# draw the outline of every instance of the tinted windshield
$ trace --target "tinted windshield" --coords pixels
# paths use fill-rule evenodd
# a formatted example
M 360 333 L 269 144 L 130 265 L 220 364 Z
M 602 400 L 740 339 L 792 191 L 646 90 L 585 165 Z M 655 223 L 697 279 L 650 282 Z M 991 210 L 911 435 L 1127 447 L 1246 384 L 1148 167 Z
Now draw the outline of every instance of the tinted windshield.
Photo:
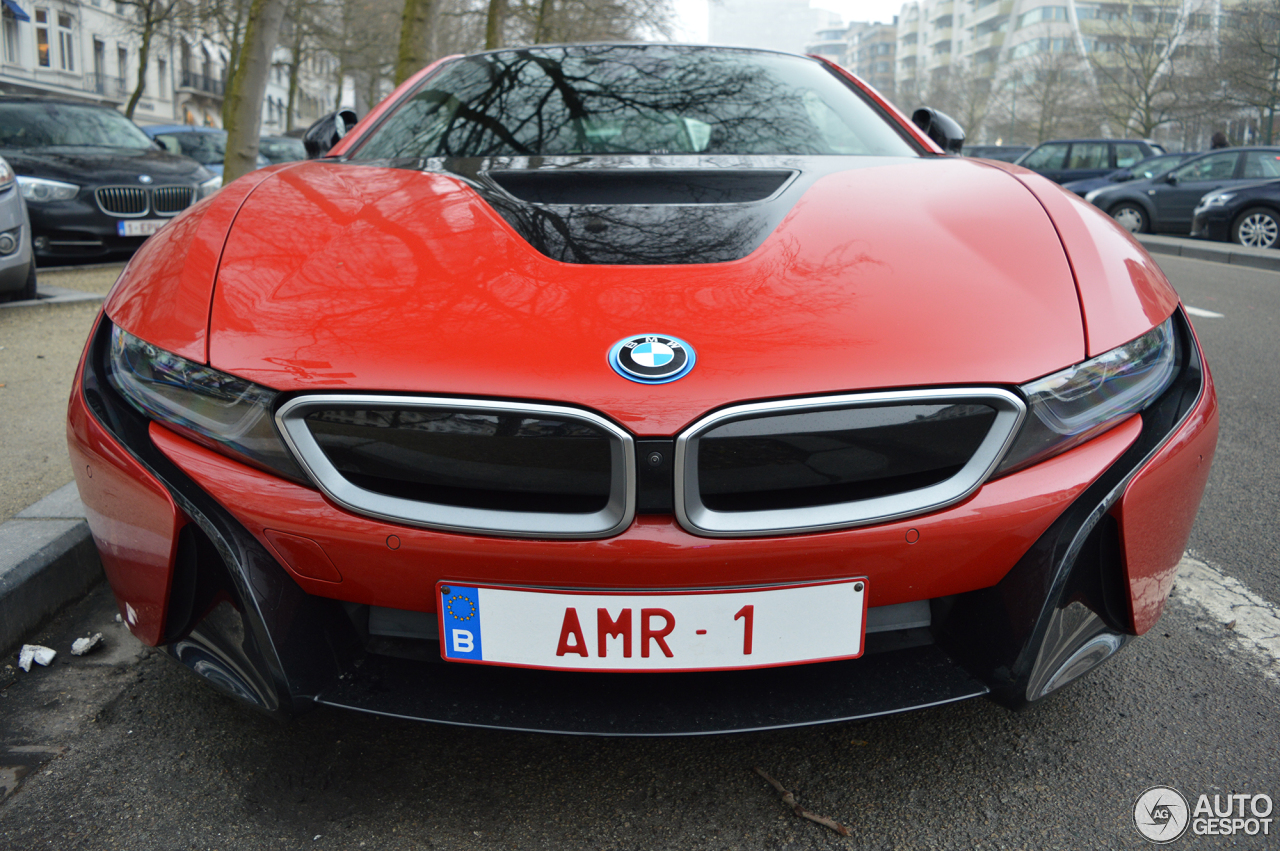
M 25 148 L 39 148 L 55 146 L 81 146 L 134 148 L 145 149 L 154 148 L 152 141 L 132 122 L 116 111 L 87 105 L 41 102 L 0 102 L 0 147 Z
M 619 154 L 838 154 L 915 156 L 916 151 L 872 106 L 826 68 L 813 60 L 772 53 L 701 48 L 602 46 L 501 51 L 454 61 L 426 80 L 352 155 L 357 159 L 452 156 Z
M 225 131 L 207 132 L 196 132 L 184 131 L 180 132 L 157 134 L 155 138 L 171 153 L 183 155 L 195 160 L 203 165 L 221 165 L 225 160 L 227 135 Z
M 271 138 L 263 137 L 260 141 L 260 154 L 273 163 L 279 163 L 306 159 L 306 150 L 301 140 L 293 138 Z

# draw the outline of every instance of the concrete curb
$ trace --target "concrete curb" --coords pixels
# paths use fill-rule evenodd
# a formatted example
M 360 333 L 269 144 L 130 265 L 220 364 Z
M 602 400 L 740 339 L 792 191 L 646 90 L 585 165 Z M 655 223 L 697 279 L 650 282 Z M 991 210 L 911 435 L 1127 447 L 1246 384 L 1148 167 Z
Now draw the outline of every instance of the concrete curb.
M 1249 248 L 1232 244 L 1195 239 L 1145 234 L 1134 234 L 1138 241 L 1152 254 L 1164 254 L 1265 270 L 1280 271 L 1280 250 L 1270 249 Z
M 34 299 L 17 301 L 0 302 L 0 309 L 20 309 L 43 308 L 64 304 L 82 302 L 102 302 L 106 296 L 55 286 L 49 286 L 38 282 L 37 289 L 38 298 Z
M 72 482 L 32 505 L 0 526 L 0 653 L 6 654 L 65 605 L 79 598 L 103 577 L 101 564 L 85 518 L 85 509 Z

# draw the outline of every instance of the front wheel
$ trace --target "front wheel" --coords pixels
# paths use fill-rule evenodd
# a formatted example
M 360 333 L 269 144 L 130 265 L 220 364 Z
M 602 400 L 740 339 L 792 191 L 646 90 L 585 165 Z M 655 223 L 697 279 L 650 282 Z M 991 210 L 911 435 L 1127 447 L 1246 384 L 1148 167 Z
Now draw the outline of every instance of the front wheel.
M 12 292 L 7 295 L 0 294 L 0 301 L 19 301 L 35 299 L 37 291 L 36 280 L 36 264 L 34 258 L 30 262 L 27 278 L 21 289 Z
M 1263 248 L 1275 248 L 1280 240 L 1280 218 L 1274 211 L 1264 208 L 1252 208 L 1247 210 L 1238 217 L 1233 225 L 1231 237 L 1232 241 L 1243 246 Z
M 1109 213 L 1117 223 L 1131 233 L 1147 233 L 1149 229 L 1149 224 L 1146 212 L 1140 207 L 1134 204 L 1123 203 L 1112 208 Z

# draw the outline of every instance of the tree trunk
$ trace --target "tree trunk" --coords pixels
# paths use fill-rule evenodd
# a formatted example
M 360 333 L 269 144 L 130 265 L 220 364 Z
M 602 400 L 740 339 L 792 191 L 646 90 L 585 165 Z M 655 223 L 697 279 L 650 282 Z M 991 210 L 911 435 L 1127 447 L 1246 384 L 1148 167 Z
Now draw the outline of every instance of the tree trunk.
M 229 118 L 227 146 L 224 164 L 224 185 L 256 168 L 261 126 L 261 108 L 271 66 L 271 56 L 279 37 L 287 0 L 253 0 L 242 48 L 239 53 L 236 71 L 226 96 L 225 115 Z
M 243 4 L 236 4 L 236 16 L 232 24 L 232 37 L 228 39 L 229 57 L 225 70 L 225 87 L 222 111 L 223 128 L 229 127 L 232 120 L 230 106 L 230 90 L 238 72 L 241 53 L 244 45 L 247 41 L 247 25 L 242 28 L 243 21 L 242 12 Z M 258 4 L 255 0 L 251 16 L 257 8 Z
M 502 27 L 505 16 L 506 6 L 505 0 L 489 0 L 486 22 L 486 31 L 485 50 L 493 50 L 502 46 Z
M 399 48 L 395 72 L 395 84 L 399 85 L 427 64 L 429 56 L 428 43 L 432 7 L 434 0 L 405 0 L 402 18 Z
M 138 79 L 134 90 L 128 102 L 124 115 L 132 121 L 137 104 L 145 88 L 145 80 L 149 58 L 150 46 L 155 27 L 149 6 L 144 12 L 143 30 L 141 34 L 141 42 L 139 50 L 138 71 Z
M 302 27 L 295 22 L 293 43 L 291 47 L 285 127 L 286 132 L 294 129 L 294 114 L 298 90 L 300 66 L 302 61 L 302 50 L 303 44 Z
M 547 38 L 547 20 L 551 4 L 551 0 L 540 0 L 534 30 L 532 42 L 536 44 L 542 43 Z

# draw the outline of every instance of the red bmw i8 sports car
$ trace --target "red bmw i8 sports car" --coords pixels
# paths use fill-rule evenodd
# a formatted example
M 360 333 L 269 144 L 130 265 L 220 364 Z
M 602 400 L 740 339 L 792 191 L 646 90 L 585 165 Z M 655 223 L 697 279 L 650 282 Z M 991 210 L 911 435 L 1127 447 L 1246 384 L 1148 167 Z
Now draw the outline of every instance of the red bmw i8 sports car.
M 350 130 L 340 114 L 312 128 L 310 144 L 342 138 L 319 159 L 258 170 L 184 212 L 143 246 L 117 282 L 89 339 L 70 401 L 68 441 L 105 570 L 131 631 L 219 688 L 282 715 L 320 704 L 459 725 L 602 735 L 720 733 L 853 719 L 987 694 L 1013 707 L 1043 698 L 1107 659 L 1159 619 L 1211 465 L 1219 419 L 1211 378 L 1177 295 L 1149 256 L 1102 212 L 1019 166 L 955 157 L 964 133 L 943 114 L 924 109 L 911 121 L 859 80 L 819 58 L 729 48 L 600 44 L 508 49 L 442 60 L 419 73 Z

